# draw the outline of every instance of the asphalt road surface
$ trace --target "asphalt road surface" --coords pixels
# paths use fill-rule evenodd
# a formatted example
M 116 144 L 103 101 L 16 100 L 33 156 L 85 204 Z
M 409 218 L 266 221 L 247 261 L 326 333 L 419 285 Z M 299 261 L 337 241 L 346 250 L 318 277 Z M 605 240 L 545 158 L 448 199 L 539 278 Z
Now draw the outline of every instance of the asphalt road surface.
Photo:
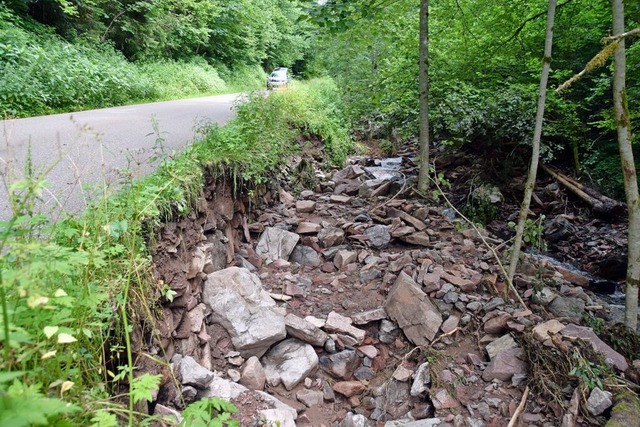
M 92 199 L 118 188 L 120 182 L 131 177 L 141 177 L 153 171 L 154 167 L 149 160 L 158 153 L 158 137 L 163 138 L 162 146 L 165 152 L 180 151 L 196 139 L 204 125 L 215 123 L 223 124 L 233 116 L 232 106 L 239 94 L 216 96 L 137 105 L 21 119 L 0 121 L 0 220 L 7 220 L 12 214 L 7 194 L 7 188 L 11 183 L 23 178 L 30 145 L 32 167 L 38 175 L 46 173 L 46 183 L 37 207 L 39 212 L 47 214 L 55 222 L 63 212 L 77 213 L 84 210 Z

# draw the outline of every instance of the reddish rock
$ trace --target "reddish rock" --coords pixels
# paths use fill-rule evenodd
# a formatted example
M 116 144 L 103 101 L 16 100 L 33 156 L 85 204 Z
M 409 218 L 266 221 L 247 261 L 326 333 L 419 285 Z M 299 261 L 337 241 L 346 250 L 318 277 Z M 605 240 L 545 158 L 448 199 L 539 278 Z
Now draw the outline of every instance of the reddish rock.
M 428 247 L 430 243 L 430 239 L 427 233 L 423 232 L 418 232 L 412 234 L 400 237 L 400 241 L 401 240 L 407 243 L 422 246 Z
M 461 319 L 457 316 L 453 315 L 450 316 L 445 320 L 441 326 L 441 330 L 446 334 L 451 332 L 457 328 Z
M 561 274 L 564 280 L 575 285 L 583 287 L 587 287 L 589 284 L 589 279 L 586 277 L 576 272 L 563 267 L 558 265 L 559 266 L 555 266 L 556 270 Z
M 595 351 L 601 354 L 606 360 L 611 362 L 617 369 L 623 372 L 628 369 L 628 364 L 624 356 L 614 350 L 598 337 L 591 328 L 584 327 L 570 324 L 560 331 L 563 336 L 582 339 L 588 342 L 590 342 Z
M 318 233 L 322 228 L 322 226 L 318 224 L 310 222 L 300 222 L 297 227 L 296 229 L 296 233 L 301 234 L 309 234 Z
M 334 391 L 343 395 L 347 397 L 351 397 L 363 393 L 366 389 L 365 385 L 358 381 L 343 381 L 334 383 L 333 388 Z
M 520 348 L 514 348 L 503 351 L 496 355 L 492 361 L 488 365 L 482 375 L 483 380 L 488 381 L 495 379 L 503 381 L 509 381 L 514 374 L 525 374 L 527 371 L 525 362 L 519 358 L 523 356 L 523 350 Z
M 439 389 L 433 397 L 432 400 L 435 410 L 450 409 L 457 408 L 459 405 L 458 401 L 451 396 L 448 391 L 444 389 Z
M 504 313 L 490 319 L 484 323 L 484 330 L 487 334 L 491 334 L 495 335 L 499 334 L 503 332 L 507 329 L 507 322 L 512 318 L 508 313 Z
M 296 202 L 296 212 L 301 213 L 313 213 L 316 207 L 316 203 L 315 201 L 307 200 L 301 200 Z
M 266 378 L 263 366 L 260 363 L 257 357 L 252 356 L 243 364 L 241 371 L 241 376 L 239 383 L 252 390 L 262 390 L 265 384 Z
M 410 276 L 401 272 L 390 290 L 385 303 L 385 309 L 391 319 L 395 320 L 398 325 L 412 342 L 417 345 L 427 345 L 432 341 L 439 329 L 442 322 L 442 317 L 440 313 L 427 296 L 413 280 Z

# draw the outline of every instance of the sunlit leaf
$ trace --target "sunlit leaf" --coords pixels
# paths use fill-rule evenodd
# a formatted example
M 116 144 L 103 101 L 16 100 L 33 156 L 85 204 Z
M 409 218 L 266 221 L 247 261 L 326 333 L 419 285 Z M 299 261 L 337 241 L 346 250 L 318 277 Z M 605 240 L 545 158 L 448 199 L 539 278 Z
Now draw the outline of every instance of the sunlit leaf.
M 45 326 L 44 329 L 45 336 L 48 338 L 50 338 L 58 332 L 59 328 L 58 326 Z
M 58 343 L 63 344 L 76 342 L 78 340 L 70 334 L 64 333 L 60 333 L 58 336 Z
M 41 357 L 42 360 L 45 360 L 49 358 L 54 357 L 57 353 L 57 351 L 56 350 L 52 350 L 43 354 Z
M 42 296 L 35 295 L 30 297 L 27 301 L 27 305 L 31 308 L 35 308 L 39 306 L 45 305 L 49 302 L 49 298 Z
M 61 389 L 60 391 L 61 395 L 65 392 L 69 390 L 73 387 L 74 383 L 75 382 L 69 381 L 64 381 L 62 384 Z

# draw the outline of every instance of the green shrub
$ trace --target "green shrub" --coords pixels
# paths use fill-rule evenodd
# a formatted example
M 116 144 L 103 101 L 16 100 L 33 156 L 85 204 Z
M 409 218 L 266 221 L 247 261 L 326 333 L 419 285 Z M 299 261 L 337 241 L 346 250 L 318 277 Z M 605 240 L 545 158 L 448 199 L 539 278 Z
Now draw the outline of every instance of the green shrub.
M 153 86 L 133 64 L 127 62 L 124 57 L 105 44 L 99 47 L 69 44 L 56 36 L 45 32 L 41 34 L 26 31 L 18 25 L 6 20 L 0 20 L 0 113 L 14 115 L 28 115 L 80 108 L 118 105 L 134 100 L 149 98 L 155 96 Z
M 236 162 L 250 157 L 251 162 L 243 162 L 243 170 L 244 178 L 260 182 L 266 171 L 272 171 L 286 159 L 288 153 L 299 148 L 294 142 L 301 140 L 317 138 L 321 139 L 331 164 L 342 164 L 352 146 L 348 131 L 348 125 L 342 115 L 341 105 L 335 84 L 329 79 L 317 79 L 304 84 L 292 84 L 289 88 L 274 91 L 268 96 L 261 91 L 249 95 L 248 101 L 237 105 L 237 117 L 224 128 L 212 134 L 206 142 L 210 155 L 227 162 Z
M 202 59 L 194 59 L 188 62 L 165 60 L 141 63 L 139 67 L 140 72 L 148 78 L 153 86 L 158 92 L 158 97 L 166 99 L 194 95 L 220 93 L 227 90 L 227 85 L 218 74 L 217 70 L 212 66 Z

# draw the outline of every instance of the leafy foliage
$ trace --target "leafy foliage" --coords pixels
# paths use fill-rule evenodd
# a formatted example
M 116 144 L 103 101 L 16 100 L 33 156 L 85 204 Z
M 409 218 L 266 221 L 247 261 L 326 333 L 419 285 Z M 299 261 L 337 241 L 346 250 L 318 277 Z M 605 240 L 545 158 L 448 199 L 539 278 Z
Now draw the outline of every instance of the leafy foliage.
M 230 403 L 218 398 L 205 398 L 191 404 L 182 412 L 183 420 L 180 424 L 181 427 L 221 427 L 225 426 L 232 427 L 240 426 L 238 422 L 231 419 L 232 414 L 237 413 L 237 408 Z
M 17 380 L 6 389 L 0 384 L 0 427 L 18 427 L 41 426 L 51 425 L 55 419 L 60 421 L 62 415 L 72 413 L 78 411 L 79 407 L 69 404 L 58 399 L 45 397 L 40 390 L 41 386 L 37 384 L 28 386 Z

